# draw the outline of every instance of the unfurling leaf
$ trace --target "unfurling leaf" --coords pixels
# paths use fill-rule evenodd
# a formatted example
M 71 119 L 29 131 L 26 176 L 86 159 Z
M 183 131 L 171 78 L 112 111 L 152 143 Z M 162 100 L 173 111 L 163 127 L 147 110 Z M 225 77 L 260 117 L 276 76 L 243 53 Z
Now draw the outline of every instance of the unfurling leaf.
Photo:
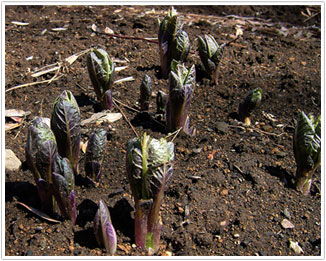
M 49 126 L 43 118 L 36 118 L 33 122 L 28 131 L 27 143 L 25 149 L 26 156 L 26 160 L 30 170 L 32 171 L 35 182 L 37 186 L 41 201 L 42 208 L 48 212 L 54 212 L 55 206 L 51 190 L 52 178 L 52 164 L 55 155 L 57 151 L 57 146 L 55 137 Z
M 97 97 L 97 100 L 101 103 L 102 109 L 106 109 L 108 105 L 105 95 L 106 91 L 112 88 L 114 80 L 115 65 L 108 54 L 104 49 L 100 48 L 93 48 L 93 50 L 88 54 L 87 59 L 87 66 L 90 78 Z
M 319 116 L 315 122 L 312 116 L 310 119 L 302 110 L 299 116 L 295 129 L 293 140 L 293 147 L 295 159 L 297 165 L 296 178 L 296 186 L 299 191 L 306 195 L 309 194 L 312 181 L 312 176 L 316 169 L 320 166 L 321 160 L 321 145 L 320 128 L 321 122 Z
M 54 103 L 51 120 L 51 128 L 56 138 L 58 149 L 60 156 L 68 158 L 73 168 L 75 175 L 78 173 L 78 166 L 80 150 L 81 126 L 80 113 L 78 105 L 73 95 L 70 91 L 65 90 L 61 94 L 55 101 Z
M 100 178 L 101 174 L 101 166 L 104 158 L 107 139 L 106 135 L 107 133 L 106 131 L 102 129 L 98 129 L 93 133 L 88 142 L 86 150 L 85 163 L 85 170 L 87 177 L 88 177 L 94 182 L 98 182 Z
M 162 21 L 163 22 L 159 22 L 159 30 L 158 34 L 161 69 L 162 77 L 166 79 L 169 75 L 171 63 L 173 59 L 181 62 L 185 61 L 189 53 L 190 49 L 190 41 L 188 36 L 186 32 L 182 30 L 183 25 L 177 13 L 173 7 L 172 7 Z
M 52 171 L 53 179 L 53 192 L 59 207 L 62 216 L 66 219 L 70 219 L 75 226 L 77 214 L 76 205 L 76 199 L 74 187 L 75 183 L 74 178 L 74 173 L 70 163 L 67 158 L 63 158 L 57 153 L 52 167 L 53 173 Z
M 152 91 L 151 85 L 152 81 L 150 77 L 146 74 L 144 77 L 140 86 L 140 107 L 141 111 L 145 111 L 149 109 L 149 105 L 151 97 Z
M 173 169 L 172 164 L 174 157 L 174 144 L 163 139 L 158 140 L 144 134 L 141 138 L 136 138 L 129 140 L 127 148 L 126 165 L 128 177 L 135 202 L 135 235 L 136 245 L 141 248 L 146 248 L 152 253 L 157 251 L 159 247 L 160 234 L 162 229 L 162 223 L 160 213 L 160 207 L 163 199 L 164 193 L 172 176 Z
M 171 71 L 169 79 L 169 93 L 166 113 L 166 117 L 167 125 L 168 129 L 174 131 L 181 128 L 189 135 L 194 135 L 195 130 L 189 128 L 189 118 L 187 114 L 192 96 L 195 88 L 195 78 L 196 74 L 194 64 L 189 70 L 182 64 L 180 64 L 174 60 L 171 64 Z
M 218 66 L 222 58 L 225 45 L 224 43 L 220 45 L 216 42 L 215 38 L 211 35 L 205 35 L 203 39 L 201 36 L 198 36 L 198 47 L 199 55 L 203 64 L 208 75 L 214 82 L 217 85 Z
M 157 111 L 156 113 L 159 114 L 164 114 L 166 110 L 167 98 L 167 94 L 164 92 L 160 90 L 159 90 L 156 97 Z
M 117 238 L 115 230 L 112 224 L 112 223 L 109 211 L 107 207 L 101 199 L 100 198 L 98 209 L 94 219 L 94 224 L 93 229 L 98 245 L 101 246 L 105 247 L 110 253 L 112 256 L 116 252 L 117 244 Z

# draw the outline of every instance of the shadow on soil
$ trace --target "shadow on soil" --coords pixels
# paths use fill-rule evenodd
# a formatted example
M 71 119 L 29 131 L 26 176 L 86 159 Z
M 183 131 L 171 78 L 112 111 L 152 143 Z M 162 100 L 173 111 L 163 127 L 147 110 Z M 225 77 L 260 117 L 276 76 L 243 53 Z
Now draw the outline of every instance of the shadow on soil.
M 284 182 L 284 186 L 288 188 L 295 189 L 295 185 L 293 181 L 293 176 L 289 174 L 286 170 L 278 166 L 265 166 L 266 171 L 273 176 L 278 177 L 283 184 Z
M 121 232 L 125 236 L 130 238 L 133 243 L 134 241 L 134 237 L 133 233 L 134 229 L 134 222 L 131 216 L 133 209 L 127 200 L 124 198 L 118 201 L 117 201 L 114 207 L 109 209 L 110 214 L 112 223 L 115 229 Z M 81 227 L 83 227 L 89 222 L 93 222 L 95 216 L 98 208 L 97 204 L 91 200 L 85 199 L 78 207 L 79 213 L 77 217 L 76 224 Z M 92 226 L 80 231 L 75 232 L 74 241 L 81 246 L 87 247 L 93 249 L 98 247 Z
M 20 202 L 24 203 L 29 206 L 31 206 L 38 207 L 40 200 L 38 194 L 38 192 L 36 186 L 28 182 L 24 182 L 19 181 L 15 182 L 6 182 L 5 185 L 5 192 L 6 190 L 5 197 L 5 201 L 12 201 L 15 199 Z
M 150 114 L 146 112 L 140 112 L 130 121 L 133 126 L 138 127 L 140 126 L 144 128 L 142 129 L 149 129 L 153 131 L 154 132 L 158 132 L 162 134 L 167 134 L 168 132 L 166 129 L 165 124 L 161 121 L 157 120 Z

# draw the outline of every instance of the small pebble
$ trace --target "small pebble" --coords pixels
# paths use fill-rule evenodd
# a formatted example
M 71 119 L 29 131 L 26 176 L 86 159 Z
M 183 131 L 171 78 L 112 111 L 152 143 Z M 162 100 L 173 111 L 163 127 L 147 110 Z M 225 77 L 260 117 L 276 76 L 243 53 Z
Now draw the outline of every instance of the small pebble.
M 199 154 L 202 150 L 202 148 L 196 148 L 194 150 L 193 148 L 193 152 L 196 154 Z
M 35 232 L 40 232 L 44 229 L 42 227 L 38 226 L 39 227 L 35 227 Z
M 302 248 L 300 247 L 298 242 L 295 242 L 290 240 L 290 248 L 294 250 L 294 252 L 298 255 L 304 252 Z
M 290 229 L 295 227 L 289 220 L 285 219 L 283 219 L 281 223 L 282 227 L 286 229 Z
M 286 207 L 283 212 L 284 216 L 289 219 L 291 219 L 291 216 L 289 211 Z

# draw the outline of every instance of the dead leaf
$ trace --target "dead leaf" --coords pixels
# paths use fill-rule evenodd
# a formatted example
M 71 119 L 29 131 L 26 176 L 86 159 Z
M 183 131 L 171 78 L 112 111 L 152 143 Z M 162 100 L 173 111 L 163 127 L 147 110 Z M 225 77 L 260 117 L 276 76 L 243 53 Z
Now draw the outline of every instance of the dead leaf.
M 20 126 L 22 124 L 20 123 L 6 123 L 5 126 L 5 131 L 8 131 L 16 128 Z
M 88 142 L 87 140 L 84 144 L 84 142 L 80 142 L 80 149 L 84 152 L 82 153 L 86 153 L 86 150 Z
M 122 118 L 122 114 L 120 113 L 112 113 L 104 112 L 101 112 L 93 114 L 90 118 L 82 121 L 81 124 L 83 126 L 87 124 L 96 123 L 97 121 L 104 122 L 112 123 Z
M 33 213 L 41 218 L 46 220 L 50 222 L 57 223 L 62 223 L 58 220 L 56 220 L 48 216 L 48 215 L 37 209 L 29 206 L 21 202 L 17 202 L 18 205 L 22 206 L 28 210 L 29 211 Z
M 25 111 L 17 109 L 7 109 L 9 110 L 5 110 L 5 117 L 23 117 L 28 115 L 32 112 L 28 111 Z
M 114 81 L 115 85 L 116 84 L 129 81 L 134 81 L 135 79 L 131 76 L 129 77 L 124 78 Z

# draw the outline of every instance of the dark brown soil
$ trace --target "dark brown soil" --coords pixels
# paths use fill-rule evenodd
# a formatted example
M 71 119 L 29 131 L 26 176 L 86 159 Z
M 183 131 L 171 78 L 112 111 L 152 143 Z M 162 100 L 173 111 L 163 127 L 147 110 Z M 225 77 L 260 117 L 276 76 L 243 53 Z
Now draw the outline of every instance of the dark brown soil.
M 304 6 L 175 6 L 183 20 L 192 45 L 186 66 L 195 64 L 197 69 L 197 84 L 189 112 L 192 126 L 197 127 L 197 135 L 193 138 L 182 133 L 174 140 L 176 156 L 172 181 L 166 192 L 162 212 L 164 226 L 158 255 L 223 256 L 284 256 L 296 255 L 290 247 L 290 241 L 298 242 L 306 256 L 321 256 L 321 169 L 314 174 L 311 195 L 303 196 L 295 189 L 294 180 L 296 168 L 292 147 L 294 120 L 300 110 L 317 115 L 321 114 L 321 59 L 320 14 L 309 19 L 301 13 L 308 13 Z M 51 72 L 36 79 L 30 75 L 36 69 L 62 60 L 73 54 L 98 45 L 104 46 L 112 57 L 128 61 L 128 68 L 116 74 L 116 80 L 132 75 L 136 80 L 113 85 L 113 90 L 117 99 L 131 107 L 138 108 L 139 86 L 146 73 L 152 78 L 154 93 L 161 89 L 167 91 L 167 81 L 160 78 L 158 45 L 144 40 L 134 40 L 94 33 L 91 28 L 94 23 L 101 32 L 108 26 L 116 35 L 157 38 L 157 18 L 163 18 L 169 6 L 5 6 L 5 90 L 21 84 L 49 79 L 55 75 Z M 91 256 L 109 254 L 98 247 L 92 229 L 94 215 L 100 198 L 108 205 L 118 237 L 117 256 L 147 254 L 135 248 L 133 232 L 133 201 L 125 170 L 126 142 L 135 135 L 127 122 L 122 119 L 113 123 L 108 141 L 101 182 L 97 188 L 83 185 L 84 167 L 81 160 L 80 174 L 76 180 L 77 205 L 79 212 L 75 228 L 67 221 L 52 225 L 17 205 L 17 201 L 39 209 L 39 200 L 32 176 L 25 163 L 19 172 L 5 172 L 5 254 L 9 256 L 32 255 L 82 255 Z M 94 107 L 95 95 L 88 75 L 85 54 L 63 71 L 63 77 L 50 83 L 24 87 L 5 93 L 5 109 L 20 109 L 31 112 L 23 126 L 5 133 L 5 147 L 14 151 L 21 161 L 25 161 L 25 147 L 28 127 L 31 120 L 38 116 L 50 117 L 54 99 L 64 90 L 71 90 L 79 103 L 82 119 L 87 119 L 96 111 Z M 221 63 L 217 88 L 204 77 L 197 51 L 196 36 L 211 33 L 220 43 L 232 40 L 235 34 L 235 25 L 242 25 L 243 36 L 226 49 Z M 263 89 L 262 105 L 252 115 L 253 125 L 249 128 L 242 127 L 237 120 L 238 106 L 250 90 L 258 87 Z M 140 135 L 144 131 L 157 138 L 167 135 L 162 127 L 126 108 L 121 107 Z M 93 125 L 83 129 L 82 141 L 86 141 L 95 128 L 110 129 L 106 123 L 99 126 Z M 288 210 L 294 229 L 285 229 L 280 225 Z M 156 113 L 156 104 L 153 99 L 149 113 Z M 313 15 L 321 10 L 317 7 L 309 7 Z M 29 22 L 26 26 L 13 24 L 12 21 Z M 65 31 L 52 31 L 52 29 L 67 26 Z M 115 106 L 113 112 L 120 112 Z

